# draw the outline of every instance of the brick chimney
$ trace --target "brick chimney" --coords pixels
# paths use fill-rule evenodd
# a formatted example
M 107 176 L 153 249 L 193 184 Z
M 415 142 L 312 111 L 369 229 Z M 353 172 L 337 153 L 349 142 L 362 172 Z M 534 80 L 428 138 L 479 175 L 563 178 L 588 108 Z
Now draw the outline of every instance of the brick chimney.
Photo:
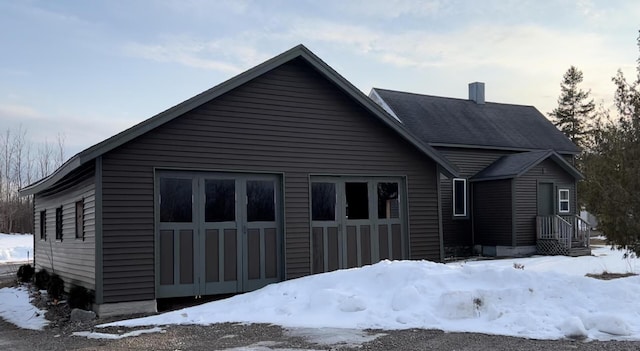
M 485 84 L 482 82 L 474 82 L 469 84 L 469 100 L 473 101 L 477 104 L 485 104 Z

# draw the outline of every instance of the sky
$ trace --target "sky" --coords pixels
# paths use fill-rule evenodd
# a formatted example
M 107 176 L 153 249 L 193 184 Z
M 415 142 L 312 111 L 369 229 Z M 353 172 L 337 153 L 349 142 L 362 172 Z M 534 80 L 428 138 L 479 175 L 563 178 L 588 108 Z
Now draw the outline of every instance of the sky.
M 640 2 L 636 1 L 452 0 L 322 0 L 260 0 L 214 1 L 198 0 L 28 1 L 0 0 L 0 130 L 24 128 L 30 141 L 37 143 L 55 140 L 58 134 L 64 135 L 67 158 L 80 151 L 228 79 L 298 44 L 306 46 L 364 93 L 375 87 L 448 97 L 467 98 L 469 82 L 486 82 L 486 101 L 532 105 L 545 114 L 556 107 L 563 73 L 573 64 L 584 73 L 583 89 L 590 89 L 596 102 L 611 108 L 614 89 L 611 79 L 619 68 L 630 78 L 634 78 L 638 49 L 635 43 L 640 25 Z

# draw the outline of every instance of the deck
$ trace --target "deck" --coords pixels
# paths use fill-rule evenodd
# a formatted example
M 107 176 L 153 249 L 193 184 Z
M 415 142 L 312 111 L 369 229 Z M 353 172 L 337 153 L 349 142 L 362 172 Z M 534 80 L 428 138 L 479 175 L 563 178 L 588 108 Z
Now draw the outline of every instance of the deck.
M 546 255 L 551 255 L 582 256 L 591 255 L 590 243 L 589 242 L 591 229 L 589 223 L 585 221 L 577 215 L 567 216 L 553 215 L 551 216 L 539 216 L 536 218 L 537 242 L 537 250 L 539 254 Z

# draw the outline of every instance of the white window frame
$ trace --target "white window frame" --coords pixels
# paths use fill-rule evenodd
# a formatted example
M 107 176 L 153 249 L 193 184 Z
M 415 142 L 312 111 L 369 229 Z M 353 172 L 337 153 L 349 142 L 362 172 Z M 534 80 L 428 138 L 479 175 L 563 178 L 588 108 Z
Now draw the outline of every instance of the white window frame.
M 467 183 L 467 179 L 461 178 L 453 178 L 452 183 L 452 192 L 453 196 L 452 201 L 452 211 L 454 217 L 467 217 L 467 204 L 468 200 Z M 456 190 L 456 182 L 460 182 L 460 180 L 464 184 L 463 188 L 464 194 L 463 213 L 456 213 L 456 209 L 457 205 L 456 201 L 457 197 Z
M 558 212 L 561 213 L 570 213 L 570 189 L 565 188 L 561 188 L 559 189 L 558 190 Z M 566 210 L 563 209 L 563 204 L 565 204 L 566 202 Z M 566 199 L 563 199 L 563 194 L 566 194 Z

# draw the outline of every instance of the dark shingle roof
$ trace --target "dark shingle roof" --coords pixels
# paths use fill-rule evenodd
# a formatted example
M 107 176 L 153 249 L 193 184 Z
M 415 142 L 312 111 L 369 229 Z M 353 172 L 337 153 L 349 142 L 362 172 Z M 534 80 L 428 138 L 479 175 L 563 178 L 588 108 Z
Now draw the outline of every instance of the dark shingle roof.
M 560 153 L 576 153 L 580 150 L 533 106 L 493 103 L 477 104 L 470 100 L 430 96 L 375 88 L 374 91 L 379 95 L 406 127 L 430 145 L 454 145 L 522 150 L 553 150 Z
M 561 156 L 551 150 L 544 150 L 542 151 L 535 151 L 519 153 L 503 156 L 475 175 L 469 180 L 474 181 L 482 181 L 489 180 L 506 179 L 518 177 L 524 174 L 532 168 L 547 159 L 551 159 L 576 179 L 582 179 L 583 177 L 578 171 Z

